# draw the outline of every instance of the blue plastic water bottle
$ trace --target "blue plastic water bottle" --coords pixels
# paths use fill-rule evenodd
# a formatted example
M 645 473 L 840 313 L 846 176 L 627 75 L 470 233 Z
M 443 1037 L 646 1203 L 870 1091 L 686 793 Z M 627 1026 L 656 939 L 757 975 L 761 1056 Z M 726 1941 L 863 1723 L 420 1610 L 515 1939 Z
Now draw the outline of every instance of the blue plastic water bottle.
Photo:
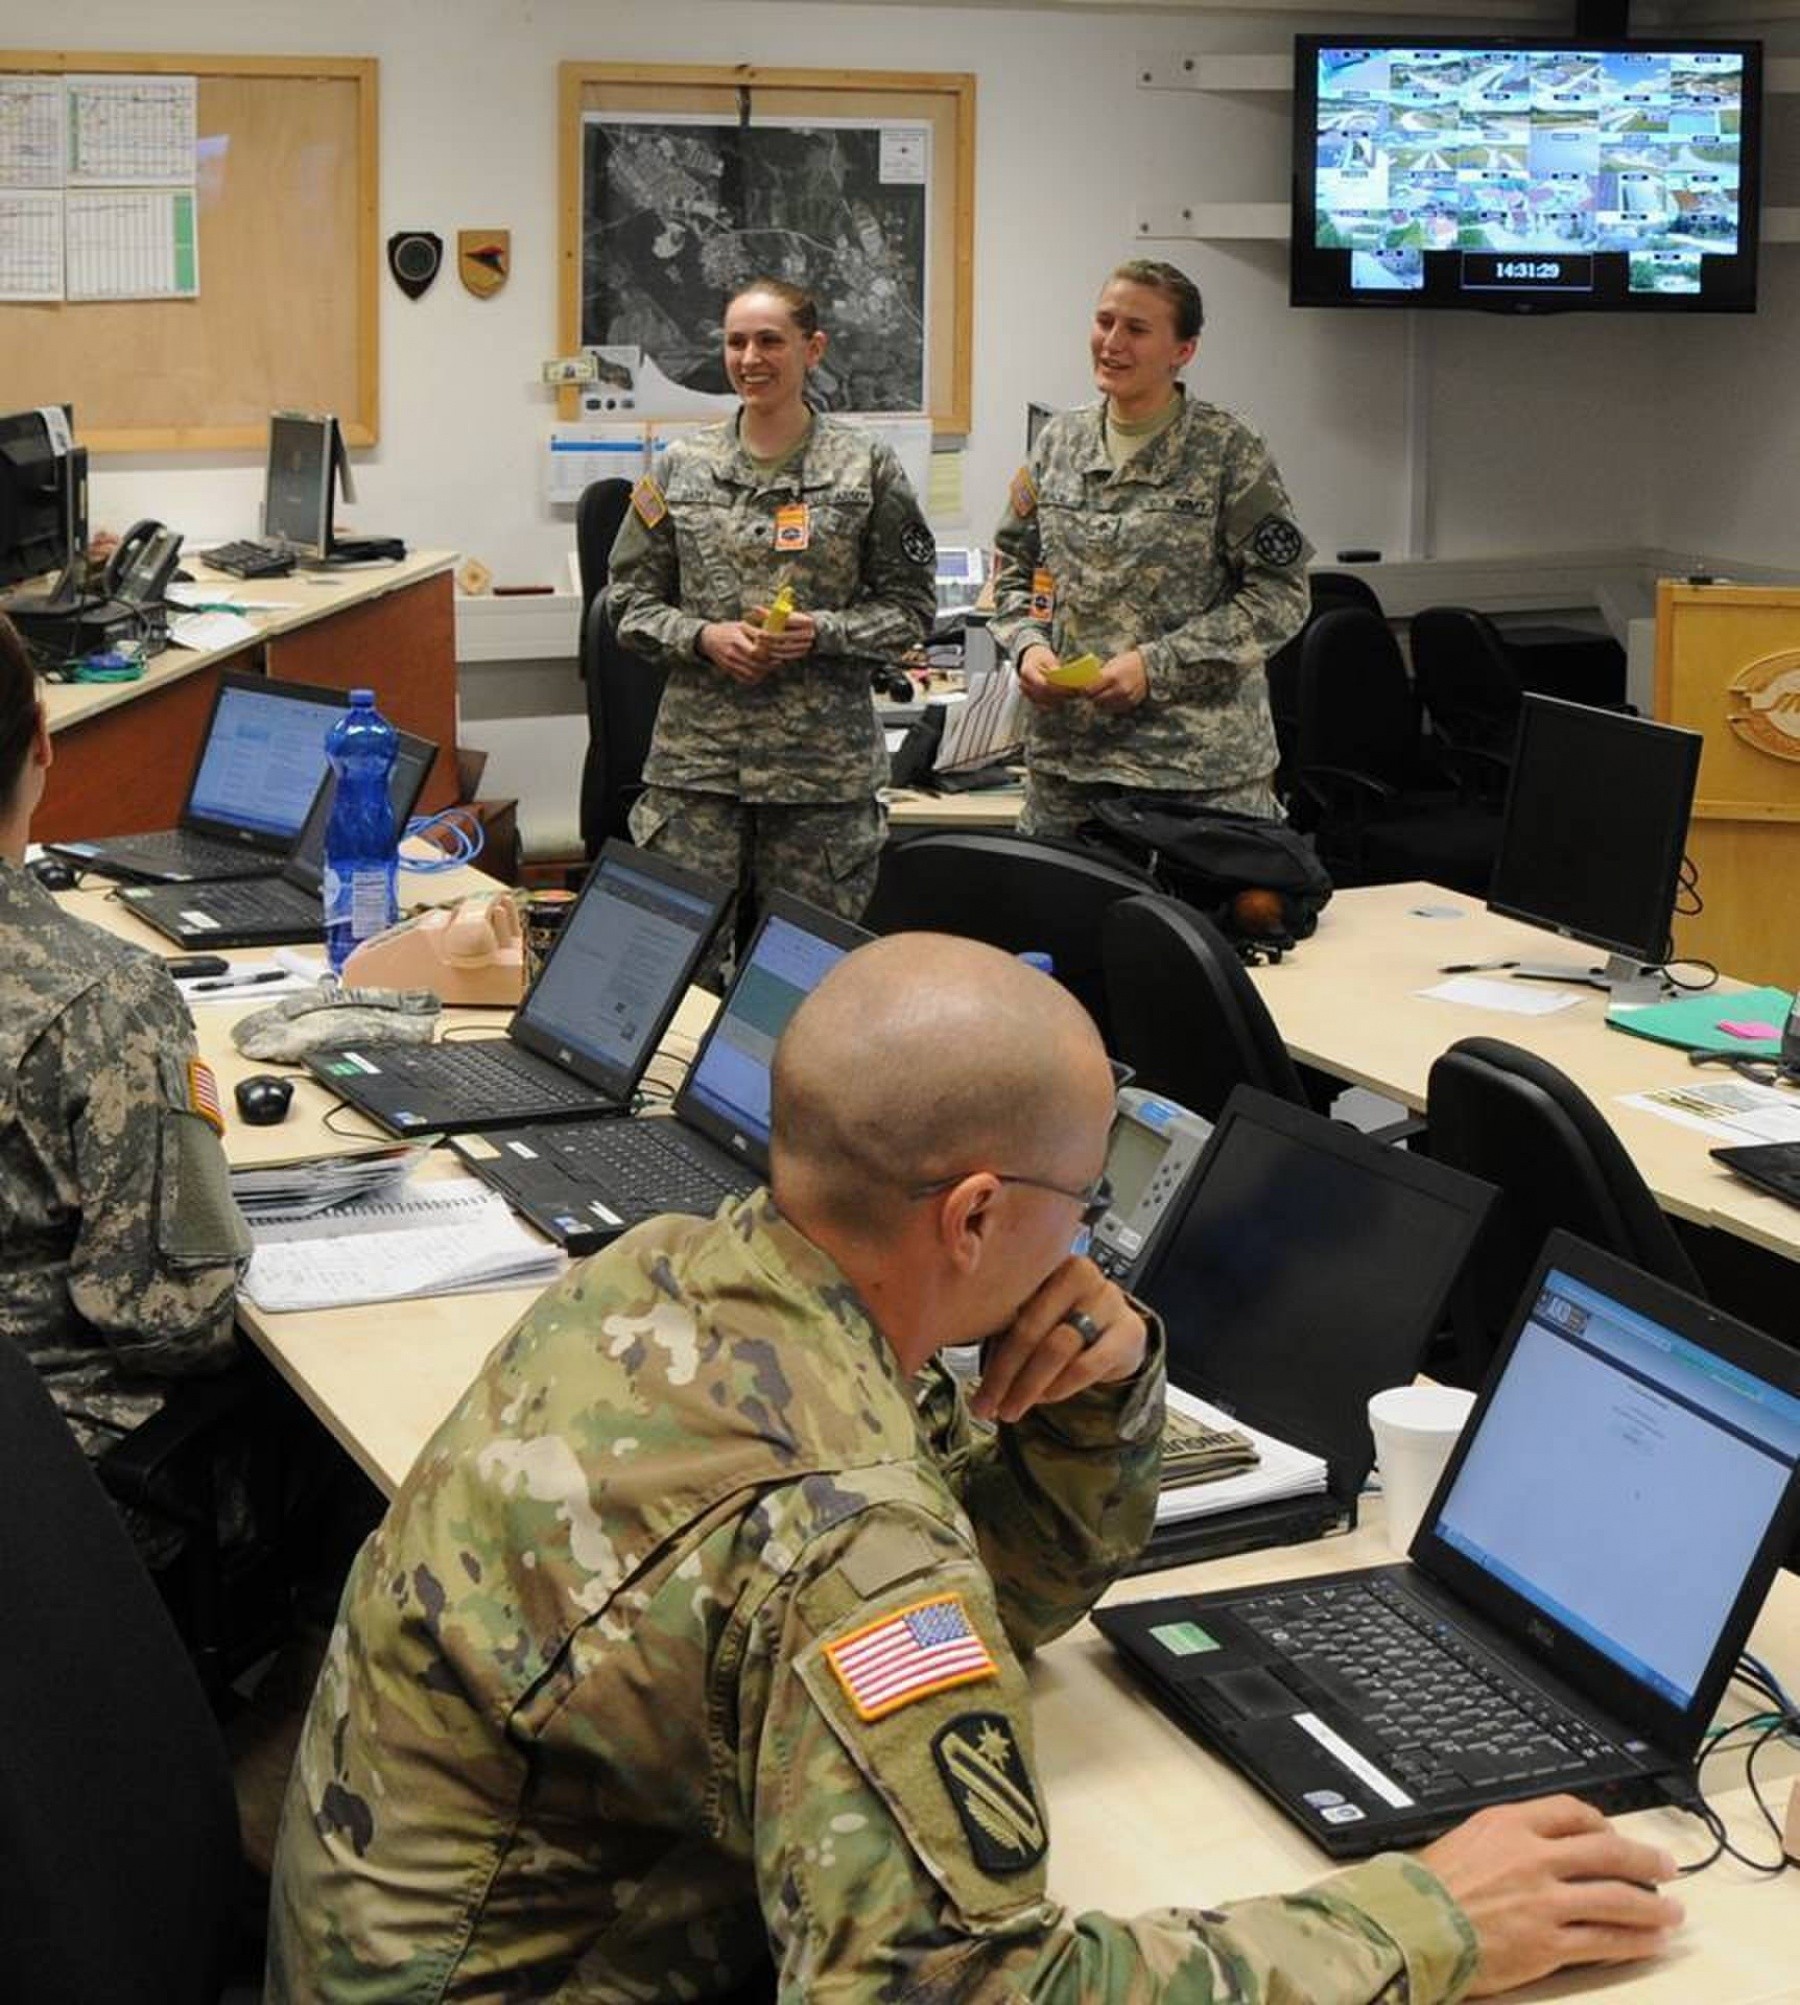
M 372 690 L 352 689 L 349 709 L 327 734 L 326 751 L 337 782 L 326 830 L 322 891 L 327 955 L 331 970 L 337 974 L 356 945 L 393 924 L 397 917 L 397 833 L 388 780 L 397 756 L 398 740 L 394 727 L 377 712 Z

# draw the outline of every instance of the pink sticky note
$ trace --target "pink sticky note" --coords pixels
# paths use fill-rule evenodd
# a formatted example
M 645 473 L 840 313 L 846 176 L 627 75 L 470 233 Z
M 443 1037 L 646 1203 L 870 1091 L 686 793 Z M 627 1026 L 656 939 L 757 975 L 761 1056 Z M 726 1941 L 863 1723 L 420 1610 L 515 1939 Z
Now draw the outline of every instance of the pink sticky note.
M 1773 1041 L 1780 1036 L 1779 1028 L 1774 1024 L 1760 1020 L 1720 1020 L 1716 1026 L 1719 1031 L 1733 1037 L 1749 1040 L 1762 1040 Z

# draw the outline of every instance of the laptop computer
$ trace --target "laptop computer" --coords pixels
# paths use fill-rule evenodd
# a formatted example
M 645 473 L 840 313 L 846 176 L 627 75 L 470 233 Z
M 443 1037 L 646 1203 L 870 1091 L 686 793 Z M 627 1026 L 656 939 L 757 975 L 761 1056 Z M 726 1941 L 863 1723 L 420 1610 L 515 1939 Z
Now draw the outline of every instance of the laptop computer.
M 293 848 L 328 768 L 324 740 L 348 704 L 344 691 L 274 680 L 258 673 L 222 672 L 177 830 L 59 841 L 45 846 L 78 869 L 134 881 L 177 882 L 268 875 Z
M 1171 1384 L 1326 1462 L 1326 1489 L 1160 1525 L 1136 1566 L 1138 1571 L 1265 1545 L 1311 1539 L 1355 1524 L 1358 1496 L 1375 1458 L 1365 1410 L 1373 1393 L 1414 1377 L 1444 1319 L 1446 1303 L 1493 1201 L 1492 1187 L 1422 1156 L 1380 1144 L 1348 1126 L 1245 1085 L 1233 1090 L 1189 1180 L 1184 1203 L 1153 1251 L 1134 1289 L 1164 1319 Z
M 725 1197 L 747 1193 L 768 1177 L 772 1056 L 777 1038 L 799 1003 L 846 953 L 873 936 L 788 894 L 772 893 L 730 989 L 697 1050 L 669 1115 L 646 1115 L 627 1121 L 565 1123 L 543 1128 L 464 1134 L 452 1142 L 459 1155 L 521 1214 L 575 1254 L 590 1252 L 643 1219 L 669 1211 L 712 1212 Z
M 335 793 L 335 775 L 326 771 L 297 842 L 277 876 L 208 881 L 190 885 L 124 885 L 115 895 L 150 926 L 185 948 L 223 948 L 322 940 L 323 934 L 322 884 L 325 834 Z M 433 742 L 400 731 L 397 756 L 388 781 L 396 828 L 404 830 L 439 749 Z
M 1490 1803 L 1567 1789 L 1611 1811 L 1690 1796 L 1697 1749 L 1800 1517 L 1800 1354 L 1561 1232 L 1553 1232 L 1412 1545 L 1409 1563 L 1104 1609 L 1094 1619 L 1174 1718 L 1223 1754 L 1329 1853 L 1348 1857 L 1424 1840 Z
M 417 1045 L 377 1043 L 312 1052 L 305 1063 L 327 1087 L 396 1136 L 624 1111 L 721 919 L 731 887 L 657 855 L 615 840 L 606 843 L 505 1037 Z

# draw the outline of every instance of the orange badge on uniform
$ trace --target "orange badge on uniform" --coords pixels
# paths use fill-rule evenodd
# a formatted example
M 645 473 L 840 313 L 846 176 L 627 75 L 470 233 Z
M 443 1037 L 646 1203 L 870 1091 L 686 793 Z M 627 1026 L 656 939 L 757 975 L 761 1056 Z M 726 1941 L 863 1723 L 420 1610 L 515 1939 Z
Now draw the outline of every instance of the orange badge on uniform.
M 784 504 L 778 507 L 775 515 L 774 546 L 779 552 L 799 552 L 808 549 L 810 538 L 810 516 L 807 504 L 800 502 Z
M 209 1064 L 199 1056 L 190 1056 L 186 1061 L 186 1074 L 189 1111 L 201 1118 L 220 1136 L 224 1135 L 225 1124 L 215 1075 Z
M 654 479 L 645 474 L 634 485 L 631 498 L 633 508 L 646 528 L 653 529 L 666 517 L 667 509 L 662 492 Z
M 1021 519 L 1027 519 L 1035 512 L 1038 504 L 1037 489 L 1028 468 L 1021 465 L 1009 485 L 1009 496 L 1014 515 Z
M 1040 568 L 1033 572 L 1030 606 L 1031 617 L 1037 622 L 1047 622 L 1053 617 L 1055 602 L 1054 581 L 1051 572 Z
M 998 1668 L 981 1637 L 969 1620 L 961 1595 L 951 1592 L 918 1602 L 856 1630 L 825 1647 L 825 1655 L 861 1720 L 873 1721 L 931 1693 L 998 1675 Z

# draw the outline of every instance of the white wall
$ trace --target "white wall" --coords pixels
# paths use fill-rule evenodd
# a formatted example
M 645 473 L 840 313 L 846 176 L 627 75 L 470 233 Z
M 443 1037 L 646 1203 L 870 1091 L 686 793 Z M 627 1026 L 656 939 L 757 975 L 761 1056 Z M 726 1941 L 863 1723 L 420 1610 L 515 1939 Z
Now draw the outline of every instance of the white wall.
M 1138 247 L 1186 265 L 1206 292 L 1209 327 L 1193 377 L 1197 391 L 1242 412 L 1269 436 L 1315 545 L 1406 551 L 1408 523 L 1408 321 L 1430 429 L 1428 530 L 1433 555 L 1607 547 L 1657 540 L 1717 549 L 1747 535 L 1760 550 L 1791 547 L 1792 475 L 1763 452 L 1800 430 L 1786 365 L 1800 247 L 1768 253 L 1768 310 L 1748 327 L 1349 313 L 1288 310 L 1283 249 L 1271 244 L 1133 244 L 1131 205 L 1146 190 L 1205 201 L 1278 200 L 1287 185 L 1287 98 L 1139 91 L 1133 56 L 1154 50 L 1269 52 L 1326 16 L 833 5 L 750 6 L 741 0 L 387 0 L 170 0 L 151 11 L 119 0 L 85 0 L 56 23 L 57 46 L 376 55 L 381 61 L 381 228 L 510 227 L 514 275 L 497 299 L 474 301 L 448 270 L 422 302 L 407 302 L 382 274 L 382 441 L 359 461 L 362 524 L 483 556 L 503 582 L 560 581 L 572 528 L 540 500 L 539 449 L 554 414 L 537 365 L 556 350 L 556 62 L 563 58 L 973 71 L 978 77 L 974 420 L 967 469 L 970 524 L 984 537 L 1021 451 L 1026 398 L 1065 404 L 1086 396 L 1085 319 L 1104 271 Z M 257 455 L 107 459 L 94 479 L 94 519 L 116 525 L 153 512 L 197 535 L 251 530 L 260 493 Z M 44 43 L 42 6 L 0 0 L 0 47 Z

